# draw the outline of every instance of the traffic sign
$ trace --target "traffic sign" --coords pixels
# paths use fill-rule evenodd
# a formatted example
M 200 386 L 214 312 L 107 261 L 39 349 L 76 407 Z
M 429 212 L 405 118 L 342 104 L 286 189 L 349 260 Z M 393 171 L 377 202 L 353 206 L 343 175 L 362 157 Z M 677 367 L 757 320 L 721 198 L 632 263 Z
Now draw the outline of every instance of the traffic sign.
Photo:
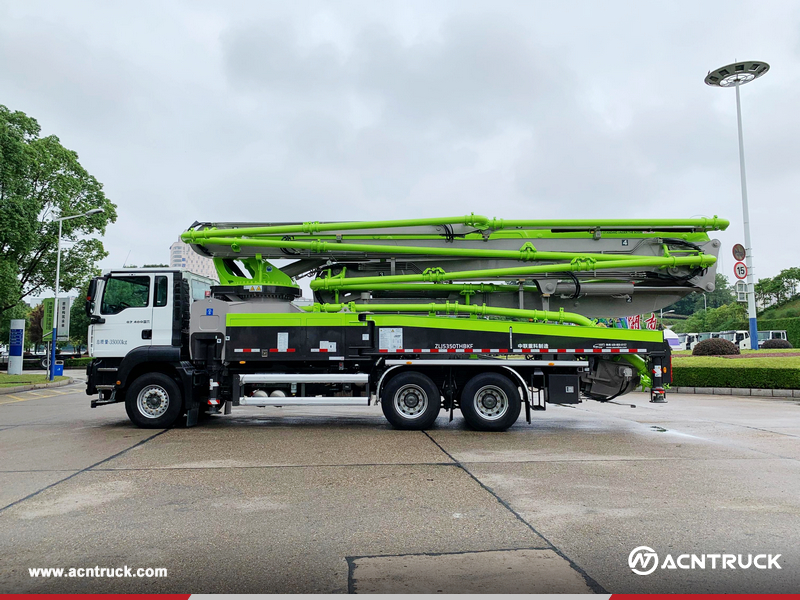
M 734 269 L 734 274 L 736 278 L 741 280 L 747 278 L 747 267 L 744 262 L 735 262 Z
M 57 341 L 65 341 L 69 340 L 70 311 L 71 305 L 71 298 L 67 297 L 58 299 L 55 314 L 56 318 L 57 336 Z
M 746 254 L 746 250 L 742 244 L 735 244 L 733 247 L 733 255 L 736 261 L 744 261 Z
M 42 323 L 42 327 L 43 333 L 51 332 L 54 327 L 55 313 L 55 298 L 47 298 L 43 300 L 44 309 Z

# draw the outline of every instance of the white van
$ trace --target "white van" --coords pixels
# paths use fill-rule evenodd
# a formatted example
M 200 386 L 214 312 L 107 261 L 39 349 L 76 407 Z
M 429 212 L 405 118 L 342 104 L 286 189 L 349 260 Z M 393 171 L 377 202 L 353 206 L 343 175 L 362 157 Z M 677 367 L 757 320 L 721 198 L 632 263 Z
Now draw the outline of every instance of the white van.
M 785 330 L 771 330 L 767 331 L 758 331 L 758 345 L 760 349 L 766 340 L 775 339 L 787 340 L 787 335 Z

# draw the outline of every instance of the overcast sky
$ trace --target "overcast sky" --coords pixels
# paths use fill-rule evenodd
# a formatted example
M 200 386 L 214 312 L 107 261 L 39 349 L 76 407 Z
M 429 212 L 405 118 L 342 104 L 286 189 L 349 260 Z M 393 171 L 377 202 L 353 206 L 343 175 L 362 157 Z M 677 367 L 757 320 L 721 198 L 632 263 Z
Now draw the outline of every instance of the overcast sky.
M 480 214 L 505 218 L 658 218 L 720 215 L 733 221 L 723 240 L 721 272 L 732 278 L 731 245 L 743 241 L 734 91 L 707 87 L 702 80 L 708 71 L 738 60 L 762 60 L 772 65 L 768 75 L 741 89 L 756 274 L 763 277 L 800 263 L 800 2 L 502 2 L 494 1 L 165 2 L 0 1 L 0 103 L 37 118 L 45 134 L 56 134 L 102 184 L 120 215 L 103 240 L 110 254 L 103 268 L 134 264 L 168 262 L 168 247 L 194 220 L 306 221 Z

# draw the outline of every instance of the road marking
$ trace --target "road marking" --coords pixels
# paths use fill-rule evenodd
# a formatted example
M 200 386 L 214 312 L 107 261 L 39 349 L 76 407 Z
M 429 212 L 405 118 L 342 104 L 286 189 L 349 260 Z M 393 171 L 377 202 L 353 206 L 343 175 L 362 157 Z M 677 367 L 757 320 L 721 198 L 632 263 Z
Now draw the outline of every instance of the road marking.
M 29 400 L 32 398 L 19 398 L 14 400 L 6 402 L 0 402 L 0 406 L 1 405 L 9 404 Z M 15 396 L 7 395 L 5 396 L 8 397 L 12 397 L 16 398 Z
M 27 394 L 29 397 L 21 397 L 16 395 L 8 394 L 0 396 L 0 398 L 11 398 L 14 400 L 8 401 L 0 401 L 0 405 L 2 405 L 26 401 L 33 399 L 41 399 L 54 397 L 58 395 L 66 395 L 78 392 L 80 390 L 57 390 L 37 391 L 30 390 L 20 393 L 22 394 Z

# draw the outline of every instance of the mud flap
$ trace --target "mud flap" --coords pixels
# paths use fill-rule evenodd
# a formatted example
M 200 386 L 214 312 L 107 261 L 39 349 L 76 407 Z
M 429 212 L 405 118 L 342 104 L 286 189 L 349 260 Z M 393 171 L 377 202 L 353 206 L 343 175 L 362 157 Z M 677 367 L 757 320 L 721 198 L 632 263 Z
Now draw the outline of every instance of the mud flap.
M 199 405 L 197 402 L 193 402 L 191 406 L 187 412 L 187 418 L 186 427 L 192 427 L 197 425 L 199 417 Z

